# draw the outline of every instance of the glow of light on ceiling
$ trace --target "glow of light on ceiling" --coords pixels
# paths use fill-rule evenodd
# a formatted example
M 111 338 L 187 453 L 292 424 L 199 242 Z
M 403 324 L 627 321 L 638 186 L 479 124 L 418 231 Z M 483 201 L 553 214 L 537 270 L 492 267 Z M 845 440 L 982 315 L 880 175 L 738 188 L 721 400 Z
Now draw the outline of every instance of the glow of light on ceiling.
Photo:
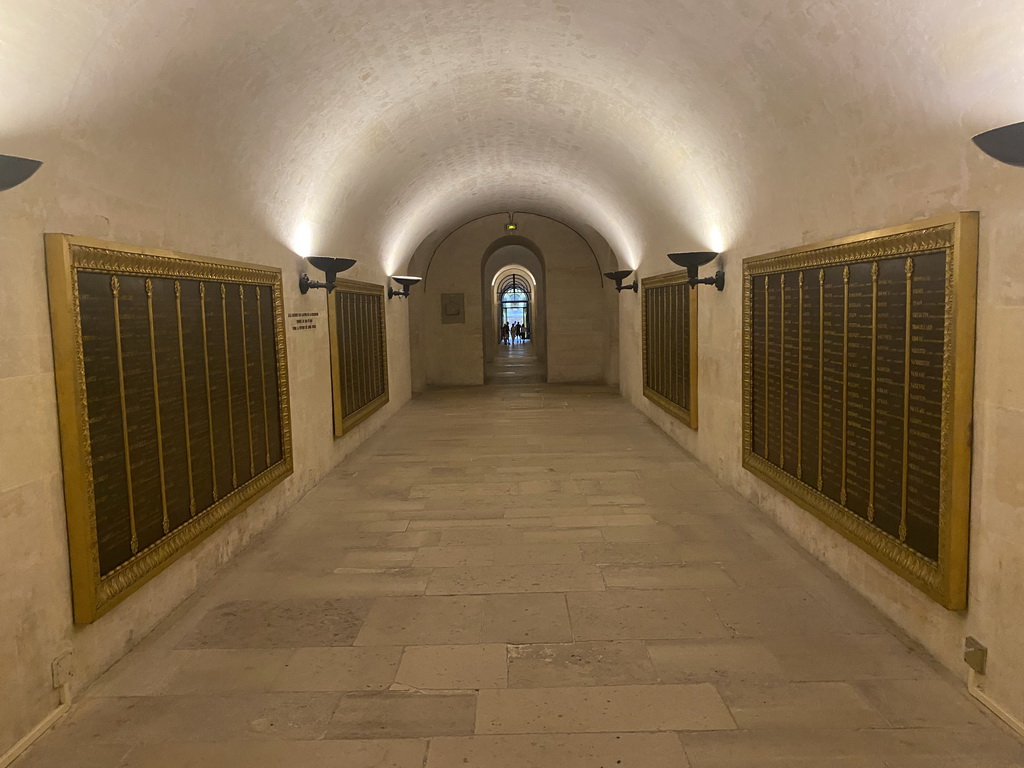
M 521 265 L 513 264 L 505 267 L 498 271 L 492 281 L 492 288 L 496 286 L 499 281 L 509 274 L 514 273 L 525 275 L 536 289 L 537 282 L 531 271 Z
M 307 258 L 315 254 L 314 245 L 314 228 L 312 222 L 308 219 L 302 218 L 295 226 L 288 240 L 288 244 L 292 251 L 303 258 Z
M 406 265 L 425 236 L 441 222 L 464 223 L 466 216 L 452 222 L 453 213 L 457 216 L 459 211 L 476 209 L 479 215 L 504 212 L 509 206 L 501 206 L 496 194 L 509 195 L 508 185 L 503 181 L 493 181 L 495 174 L 481 170 L 478 174 L 470 172 L 459 178 L 423 178 L 399 206 L 392 211 L 384 228 L 381 246 L 385 271 L 390 273 Z M 639 250 L 634 225 L 613 195 L 588 186 L 585 179 L 568 179 L 549 164 L 523 164 L 515 170 L 516 189 L 511 192 L 518 211 L 562 209 L 565 219 L 589 222 L 604 236 L 620 259 L 635 266 Z M 489 198 L 496 200 L 490 206 L 486 202 Z

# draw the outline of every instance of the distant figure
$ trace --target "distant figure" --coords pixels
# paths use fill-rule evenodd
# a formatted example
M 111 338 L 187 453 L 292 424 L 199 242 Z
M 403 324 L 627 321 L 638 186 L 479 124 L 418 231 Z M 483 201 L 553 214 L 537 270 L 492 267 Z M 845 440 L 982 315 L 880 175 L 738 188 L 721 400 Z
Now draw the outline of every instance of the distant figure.
M 501 329 L 501 344 L 508 344 L 510 340 L 510 327 L 508 322 L 505 322 Z

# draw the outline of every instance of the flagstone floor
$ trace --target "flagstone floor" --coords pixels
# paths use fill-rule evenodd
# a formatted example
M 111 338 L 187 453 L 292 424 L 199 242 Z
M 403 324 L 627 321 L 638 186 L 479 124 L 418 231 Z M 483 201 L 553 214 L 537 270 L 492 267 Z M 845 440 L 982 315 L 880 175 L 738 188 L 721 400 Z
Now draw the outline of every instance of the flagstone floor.
M 248 768 L 756 768 L 1007 768 L 1024 765 L 1024 747 L 965 694 L 961 686 L 858 597 L 795 547 L 755 509 L 720 486 L 705 470 L 613 392 L 604 388 L 538 386 L 437 390 L 420 397 L 294 507 L 284 520 L 224 570 L 78 700 L 69 716 L 16 763 L 17 768 L 178 768 L 236 766 Z
M 485 367 L 485 379 L 488 384 L 542 384 L 546 382 L 546 366 L 539 361 L 534 349 L 534 342 L 527 341 L 508 345 L 498 344 L 492 361 L 488 362 Z

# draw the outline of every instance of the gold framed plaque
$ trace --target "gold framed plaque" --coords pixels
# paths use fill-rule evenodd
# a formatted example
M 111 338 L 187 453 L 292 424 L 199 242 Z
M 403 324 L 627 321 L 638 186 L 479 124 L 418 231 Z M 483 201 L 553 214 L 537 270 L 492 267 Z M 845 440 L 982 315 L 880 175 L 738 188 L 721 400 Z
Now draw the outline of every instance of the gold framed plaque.
M 332 360 L 334 434 L 339 437 L 366 419 L 389 401 L 385 299 L 384 286 L 347 280 L 337 280 L 335 289 L 329 296 L 329 320 Z
M 744 260 L 743 379 L 744 467 L 775 487 L 948 609 L 966 608 L 978 235 L 978 213 L 967 212 Z
M 75 623 L 91 623 L 293 471 L 281 274 L 274 268 L 117 244 L 61 234 L 45 235 Z
M 697 324 L 697 289 L 689 285 L 686 270 L 641 279 L 642 329 L 642 355 L 644 396 L 693 429 L 698 427 L 697 366 L 698 343 Z

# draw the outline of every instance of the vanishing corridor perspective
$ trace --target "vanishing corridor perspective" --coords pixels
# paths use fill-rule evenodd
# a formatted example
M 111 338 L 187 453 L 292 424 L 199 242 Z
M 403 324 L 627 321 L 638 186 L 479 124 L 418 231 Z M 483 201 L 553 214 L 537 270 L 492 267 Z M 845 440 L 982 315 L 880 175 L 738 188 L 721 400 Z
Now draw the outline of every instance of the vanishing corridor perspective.
M 1021 768 L 1024 756 L 1024 2 L 1004 0 L 0 0 L 0 768 L 194 766 L 396 768 Z
M 134 766 L 342 766 L 346 768 L 553 767 L 685 768 L 791 765 L 885 768 L 986 766 L 1004 768 L 1024 764 L 1024 747 L 963 694 L 948 673 L 686 454 L 612 391 L 602 387 L 514 387 L 437 391 L 418 399 L 300 501 L 288 518 L 203 588 L 92 687 L 67 720 L 36 744 L 19 768 Z

